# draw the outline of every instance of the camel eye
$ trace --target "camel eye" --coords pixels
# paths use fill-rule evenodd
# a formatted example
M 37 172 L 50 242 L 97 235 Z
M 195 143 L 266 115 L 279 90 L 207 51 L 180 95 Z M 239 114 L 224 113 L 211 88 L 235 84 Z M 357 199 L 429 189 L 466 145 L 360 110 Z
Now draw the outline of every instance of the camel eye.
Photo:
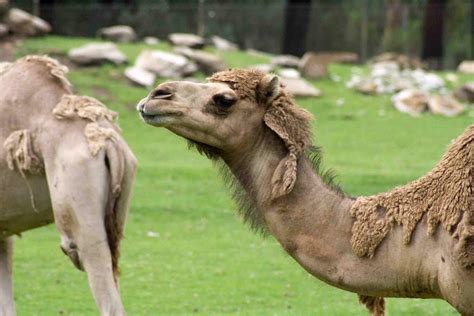
M 230 95 L 226 94 L 218 94 L 213 96 L 213 100 L 216 105 L 217 106 L 221 108 L 227 109 L 231 107 L 231 106 L 237 102 L 236 98 Z

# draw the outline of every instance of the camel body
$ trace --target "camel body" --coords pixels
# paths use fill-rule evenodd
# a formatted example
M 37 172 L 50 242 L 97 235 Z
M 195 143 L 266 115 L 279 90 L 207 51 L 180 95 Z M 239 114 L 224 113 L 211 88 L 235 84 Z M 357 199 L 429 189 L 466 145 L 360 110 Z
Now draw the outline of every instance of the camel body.
M 117 127 L 101 113 L 112 113 L 92 98 L 72 96 L 68 82 L 64 76 L 67 69 L 52 59 L 42 56 L 28 56 L 0 71 L 0 161 L 0 315 L 10 316 L 15 314 L 11 273 L 12 267 L 13 237 L 25 231 L 55 222 L 61 237 L 61 248 L 78 269 L 86 271 L 91 289 L 102 315 L 125 315 L 118 290 L 117 283 L 118 242 L 121 236 L 129 204 L 136 166 L 136 160 L 124 140 L 119 136 Z M 59 103 L 73 100 L 90 102 L 90 109 L 98 110 L 95 122 L 81 118 L 74 109 L 70 111 L 67 117 L 54 112 Z M 99 142 L 100 150 L 91 154 L 91 141 L 85 137 L 85 128 L 92 123 L 99 130 L 115 132 L 114 137 L 103 137 Z
M 166 128 L 177 135 L 185 138 L 203 154 L 223 164 L 230 174 L 230 184 L 242 215 L 252 227 L 269 232 L 300 265 L 314 276 L 336 287 L 359 294 L 360 302 L 365 304 L 372 315 L 384 315 L 384 297 L 439 298 L 446 300 L 463 315 L 474 315 L 474 268 L 470 264 L 474 247 L 474 205 L 473 201 L 474 171 L 474 126 L 469 127 L 458 141 L 464 144 L 463 164 L 451 166 L 452 172 L 462 168 L 462 179 L 452 178 L 451 188 L 461 184 L 464 189 L 454 195 L 453 202 L 446 204 L 454 210 L 452 223 L 442 216 L 436 221 L 429 211 L 410 223 L 414 227 L 405 227 L 396 220 L 402 217 L 391 209 L 367 208 L 367 220 L 356 211 L 364 211 L 365 198 L 353 199 L 346 196 L 324 181 L 320 171 L 309 160 L 306 154 L 311 145 L 310 113 L 296 106 L 279 81 L 278 77 L 257 71 L 236 69 L 214 74 L 207 83 L 171 82 L 161 84 L 136 106 L 143 120 L 153 126 Z M 413 198 L 419 199 L 418 192 L 438 192 L 436 188 L 423 187 L 412 187 Z M 371 251 L 363 252 L 357 248 L 361 239 L 369 242 Z M 402 205 L 403 199 L 392 194 L 392 205 Z M 408 202 L 405 212 L 416 214 L 418 210 L 410 210 Z M 464 202 L 458 205 L 456 199 Z M 407 238 L 407 228 L 411 238 Z M 378 241 L 371 244 L 372 238 Z

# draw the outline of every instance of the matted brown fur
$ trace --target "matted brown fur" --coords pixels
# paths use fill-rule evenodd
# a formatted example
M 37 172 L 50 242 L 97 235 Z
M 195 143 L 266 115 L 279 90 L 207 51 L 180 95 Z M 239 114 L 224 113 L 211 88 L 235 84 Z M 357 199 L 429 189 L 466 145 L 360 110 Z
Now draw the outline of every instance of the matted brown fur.
M 383 297 L 376 297 L 361 295 L 359 295 L 359 303 L 364 304 L 367 308 L 368 309 L 371 316 L 384 316 L 385 314 L 385 301 Z
M 45 170 L 42 162 L 36 153 L 33 147 L 32 136 L 30 130 L 17 130 L 10 134 L 5 141 L 3 145 L 7 153 L 7 165 L 12 170 L 18 170 L 24 180 L 29 192 L 31 205 L 34 211 L 38 212 L 32 188 L 25 174 L 25 173 L 36 174 L 40 173 Z
M 439 224 L 460 241 L 457 250 L 463 266 L 470 267 L 474 265 L 474 205 L 473 201 L 474 173 L 474 125 L 471 125 L 455 140 L 441 160 L 431 172 L 416 181 L 388 192 L 373 196 L 358 198 L 351 209 L 351 215 L 356 219 L 352 229 L 352 235 L 351 244 L 356 255 L 372 257 L 377 247 L 389 233 L 392 226 L 396 224 L 403 226 L 403 233 L 404 243 L 408 244 L 418 222 L 425 216 L 428 224 L 428 235 L 433 235 Z

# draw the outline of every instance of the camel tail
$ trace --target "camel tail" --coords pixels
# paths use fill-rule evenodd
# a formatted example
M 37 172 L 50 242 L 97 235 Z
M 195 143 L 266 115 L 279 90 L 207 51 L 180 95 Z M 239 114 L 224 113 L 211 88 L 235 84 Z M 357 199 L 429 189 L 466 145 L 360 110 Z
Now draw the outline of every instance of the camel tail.
M 105 225 L 107 237 L 112 259 L 112 266 L 116 283 L 120 272 L 118 264 L 120 255 L 120 242 L 123 237 L 124 226 L 127 216 L 132 193 L 132 189 L 136 173 L 137 161 L 133 154 L 125 142 L 121 138 L 110 142 L 106 146 L 106 163 L 109 171 L 110 179 L 110 188 L 105 213 Z

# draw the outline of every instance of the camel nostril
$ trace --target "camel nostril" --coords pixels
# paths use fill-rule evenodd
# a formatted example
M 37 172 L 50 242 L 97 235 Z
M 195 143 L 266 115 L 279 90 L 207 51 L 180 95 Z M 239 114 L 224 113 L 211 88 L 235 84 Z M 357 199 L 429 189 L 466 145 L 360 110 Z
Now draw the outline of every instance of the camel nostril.
M 137 111 L 142 112 L 143 112 L 145 105 L 145 104 L 148 99 L 146 98 L 143 99 L 139 101 L 141 102 L 138 103 L 136 109 L 137 107 Z
M 167 89 L 163 88 L 161 88 L 153 91 L 150 95 L 151 98 L 154 99 L 161 99 L 170 100 L 173 95 L 172 92 Z

